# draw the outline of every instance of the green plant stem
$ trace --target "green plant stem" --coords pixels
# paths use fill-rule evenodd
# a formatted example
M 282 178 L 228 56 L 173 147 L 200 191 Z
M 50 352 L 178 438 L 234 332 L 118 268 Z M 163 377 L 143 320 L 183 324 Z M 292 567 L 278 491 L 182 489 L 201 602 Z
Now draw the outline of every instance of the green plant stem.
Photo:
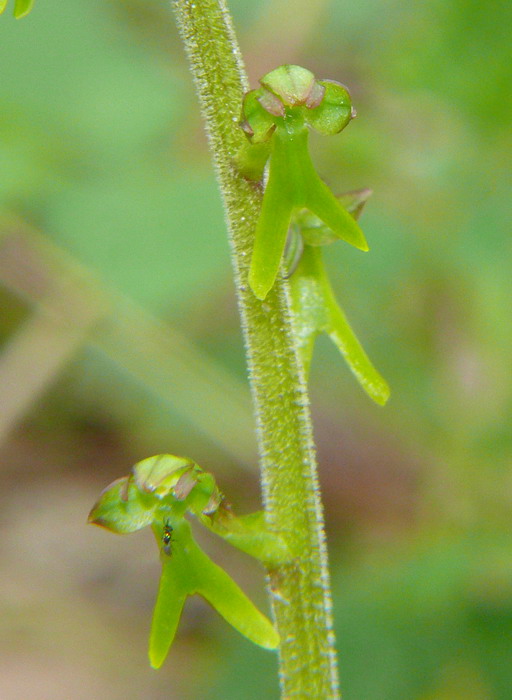
M 246 139 L 238 125 L 244 91 L 248 90 L 247 80 L 228 11 L 223 0 L 173 0 L 172 4 L 190 62 L 204 117 L 226 211 L 239 304 L 247 351 L 251 385 L 257 416 L 264 502 L 270 527 L 285 538 L 293 556 L 292 562 L 269 572 L 269 587 L 276 624 L 281 638 L 280 673 L 283 697 L 328 700 L 339 697 L 326 550 L 309 405 L 304 375 L 298 356 L 292 326 L 288 285 L 280 278 L 263 303 L 254 296 L 247 281 L 256 224 L 262 201 L 262 185 L 247 182 L 239 173 L 235 164 L 235 156 Z

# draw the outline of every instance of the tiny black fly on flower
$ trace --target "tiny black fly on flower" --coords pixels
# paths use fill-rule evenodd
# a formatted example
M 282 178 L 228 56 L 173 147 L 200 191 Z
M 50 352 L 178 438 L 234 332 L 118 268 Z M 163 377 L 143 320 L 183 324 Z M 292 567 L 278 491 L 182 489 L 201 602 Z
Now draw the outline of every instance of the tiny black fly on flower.
M 172 537 L 173 529 L 168 520 L 167 519 L 164 523 L 162 538 L 163 550 L 166 555 L 171 556 L 172 554 L 172 543 L 173 541 Z

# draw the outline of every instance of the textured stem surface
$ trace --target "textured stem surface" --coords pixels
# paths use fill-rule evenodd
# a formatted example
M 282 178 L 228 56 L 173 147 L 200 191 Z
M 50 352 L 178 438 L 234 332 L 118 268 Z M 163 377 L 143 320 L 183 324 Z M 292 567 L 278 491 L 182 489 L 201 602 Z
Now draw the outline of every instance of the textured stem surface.
M 268 572 L 273 611 L 282 642 L 280 652 L 280 672 L 283 697 L 328 700 L 339 697 L 325 541 L 307 391 L 293 336 L 288 285 L 279 279 L 263 303 L 255 298 L 247 282 L 255 229 L 262 201 L 262 187 L 243 179 L 235 166 L 235 156 L 246 138 L 238 126 L 243 94 L 249 88 L 228 11 L 223 0 L 173 0 L 173 6 L 191 66 L 203 113 L 226 211 L 239 304 L 247 351 L 251 385 L 257 416 L 264 502 L 270 526 L 285 538 L 293 554 L 293 563 Z

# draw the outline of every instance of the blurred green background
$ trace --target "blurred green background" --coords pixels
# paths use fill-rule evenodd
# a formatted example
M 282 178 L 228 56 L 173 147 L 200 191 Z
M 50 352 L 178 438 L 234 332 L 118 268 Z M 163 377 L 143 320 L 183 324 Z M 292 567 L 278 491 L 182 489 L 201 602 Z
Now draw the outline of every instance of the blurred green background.
M 38 0 L 31 16 L 16 23 L 7 11 L 0 21 L 0 699 L 7 700 L 109 699 L 248 700 L 278 697 L 275 658 L 234 633 L 200 600 L 189 601 L 175 646 L 160 672 L 149 670 L 145 648 L 160 569 L 150 532 L 121 538 L 85 525 L 87 514 L 101 489 L 144 457 L 161 452 L 189 455 L 213 473 L 240 513 L 260 507 L 255 440 L 222 210 L 195 97 L 168 3 L 163 0 Z M 312 137 L 313 159 L 335 192 L 367 186 L 375 190 L 362 221 L 372 251 L 365 255 L 344 245 L 331 246 L 328 265 L 340 300 L 372 359 L 392 386 L 392 398 L 385 410 L 370 403 L 326 339 L 316 347 L 311 386 L 330 554 L 344 700 L 506 700 L 512 696 L 512 364 L 510 199 L 512 146 L 512 3 L 489 0 L 440 0 L 412 3 L 401 0 L 230 0 L 251 82 L 281 63 L 298 63 L 349 86 L 359 116 L 340 137 Z M 264 575 L 256 563 L 211 538 L 205 545 L 264 609 Z

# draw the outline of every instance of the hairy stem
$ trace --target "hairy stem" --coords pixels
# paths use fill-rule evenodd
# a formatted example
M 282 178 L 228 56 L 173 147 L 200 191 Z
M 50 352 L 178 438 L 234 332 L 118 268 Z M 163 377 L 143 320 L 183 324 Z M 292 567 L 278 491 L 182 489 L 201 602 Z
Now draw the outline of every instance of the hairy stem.
M 328 700 L 339 697 L 326 550 L 309 405 L 304 376 L 298 357 L 291 322 L 290 299 L 286 282 L 279 279 L 263 303 L 254 296 L 247 282 L 256 224 L 262 201 L 262 187 L 243 179 L 235 166 L 235 156 L 246 138 L 238 126 L 243 95 L 249 86 L 227 8 L 223 0 L 173 0 L 172 4 L 185 45 L 200 101 L 227 216 L 236 285 L 247 351 L 251 386 L 256 410 L 261 461 L 263 493 L 267 517 L 271 527 L 285 538 L 293 554 L 293 563 L 269 572 L 269 586 L 276 623 L 281 638 L 280 672 L 283 697 Z

